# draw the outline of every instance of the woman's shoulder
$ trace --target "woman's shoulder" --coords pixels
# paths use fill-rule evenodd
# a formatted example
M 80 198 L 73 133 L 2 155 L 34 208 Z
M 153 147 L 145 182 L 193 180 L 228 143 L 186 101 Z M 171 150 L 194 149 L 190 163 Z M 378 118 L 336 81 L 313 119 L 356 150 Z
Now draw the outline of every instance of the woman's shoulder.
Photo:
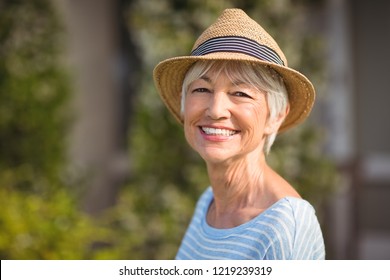
M 324 259 L 325 254 L 322 234 L 314 208 L 307 200 L 295 197 L 284 197 L 268 209 L 259 221 L 262 230 L 266 232 L 267 236 L 271 236 L 273 246 L 270 246 L 271 249 L 267 251 L 267 258 L 272 259 Z M 278 253 L 283 252 L 280 256 Z
M 283 200 L 291 206 L 289 207 L 295 208 L 299 207 L 310 208 L 314 209 L 314 208 L 311 203 L 307 200 L 303 198 L 299 197 L 291 196 L 287 196 L 282 199 Z
M 293 210 L 294 212 L 303 211 L 308 212 L 312 214 L 316 214 L 314 213 L 316 212 L 314 207 L 309 201 L 302 198 L 292 197 L 288 197 L 284 198 L 286 199 Z
M 321 228 L 314 208 L 311 203 L 304 199 L 292 197 L 286 197 L 284 200 L 290 209 L 292 218 L 294 222 L 294 232 L 293 253 L 291 257 L 293 259 L 324 259 L 325 257 L 324 243 Z
M 280 199 L 270 207 L 264 212 L 263 218 L 267 220 L 272 221 L 272 223 L 279 223 L 283 226 L 286 225 L 293 231 L 303 226 L 304 227 L 311 223 L 318 224 L 315 208 L 306 200 L 301 198 L 293 197 L 285 197 Z

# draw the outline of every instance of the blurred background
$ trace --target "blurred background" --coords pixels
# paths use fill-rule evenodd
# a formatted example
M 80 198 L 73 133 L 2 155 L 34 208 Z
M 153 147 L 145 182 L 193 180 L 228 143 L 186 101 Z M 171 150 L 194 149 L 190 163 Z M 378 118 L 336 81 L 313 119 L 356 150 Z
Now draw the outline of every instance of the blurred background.
M 390 55 L 390 2 L 385 0 L 368 1 L 360 0 L 146 0 L 0 0 L 0 259 L 170 259 L 174 257 L 199 195 L 209 185 L 203 162 L 186 144 L 182 129 L 165 109 L 153 85 L 152 70 L 159 61 L 169 57 L 188 54 L 196 38 L 225 8 L 234 7 L 242 8 L 274 37 L 286 54 L 290 66 L 305 74 L 316 85 L 317 99 L 311 118 L 298 128 L 279 136 L 268 157 L 269 163 L 297 188 L 301 194 L 315 206 L 324 234 L 328 259 L 390 259 L 390 120 L 388 80 Z

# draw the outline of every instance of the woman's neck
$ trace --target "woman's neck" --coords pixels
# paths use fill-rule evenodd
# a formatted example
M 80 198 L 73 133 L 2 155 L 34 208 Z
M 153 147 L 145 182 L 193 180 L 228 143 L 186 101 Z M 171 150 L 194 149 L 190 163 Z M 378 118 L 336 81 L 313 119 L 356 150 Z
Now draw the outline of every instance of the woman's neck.
M 247 158 L 234 161 L 232 160 L 228 163 L 213 164 L 209 163 L 207 165 L 211 185 L 213 189 L 214 199 L 210 206 L 207 216 L 207 222 L 212 226 L 218 228 L 229 228 L 237 226 L 246 222 L 257 216 L 281 198 L 288 196 L 300 197 L 292 186 L 270 168 L 265 161 L 265 156 L 248 156 Z
M 212 164 L 208 163 L 207 165 L 209 178 L 213 189 L 215 202 L 221 211 L 234 211 L 234 209 L 253 206 L 257 204 L 261 195 L 265 188 L 264 173 L 267 168 L 267 166 L 264 155 L 248 155 L 247 157 L 236 160 L 231 160 L 225 163 Z

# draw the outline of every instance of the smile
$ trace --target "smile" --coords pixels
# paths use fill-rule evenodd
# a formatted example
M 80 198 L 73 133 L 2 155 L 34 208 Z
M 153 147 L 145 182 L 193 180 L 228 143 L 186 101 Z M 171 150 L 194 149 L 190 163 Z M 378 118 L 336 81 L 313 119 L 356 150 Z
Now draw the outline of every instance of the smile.
M 203 132 L 207 135 L 220 136 L 231 136 L 238 133 L 240 131 L 225 129 L 218 128 L 206 127 L 200 127 Z

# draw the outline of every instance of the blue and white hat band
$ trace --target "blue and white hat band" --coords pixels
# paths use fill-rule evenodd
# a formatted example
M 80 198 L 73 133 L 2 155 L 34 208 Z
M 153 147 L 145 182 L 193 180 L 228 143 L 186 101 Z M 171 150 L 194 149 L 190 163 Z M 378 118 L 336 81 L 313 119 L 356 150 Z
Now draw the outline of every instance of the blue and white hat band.
M 201 56 L 217 52 L 236 52 L 241 53 L 252 56 L 261 60 L 277 64 L 284 66 L 284 64 L 280 57 L 273 50 L 266 46 L 258 43 L 250 39 L 244 37 L 232 36 L 226 36 L 224 37 L 215 37 L 205 41 L 201 44 L 195 49 L 191 52 L 191 56 Z

